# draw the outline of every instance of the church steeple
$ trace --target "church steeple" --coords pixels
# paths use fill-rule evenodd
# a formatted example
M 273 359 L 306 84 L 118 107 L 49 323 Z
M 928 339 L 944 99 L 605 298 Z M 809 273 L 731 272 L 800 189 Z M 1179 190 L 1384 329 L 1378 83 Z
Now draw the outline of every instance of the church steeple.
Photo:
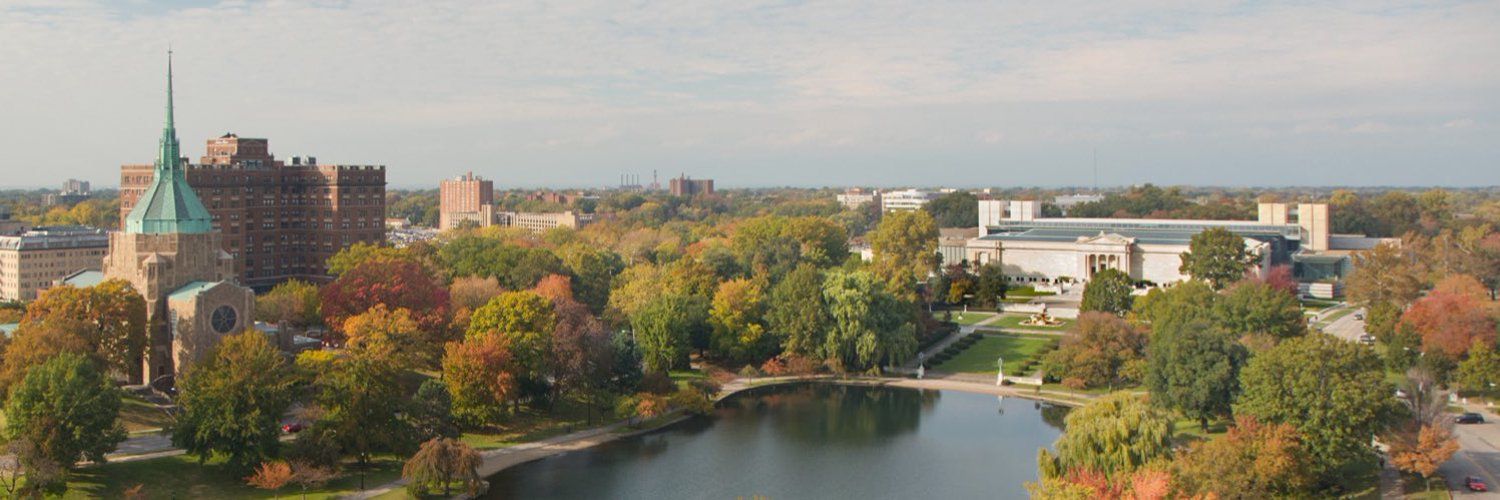
M 206 233 L 212 231 L 211 217 L 200 200 L 186 181 L 175 125 L 172 74 L 172 52 L 168 50 L 166 116 L 152 180 L 126 219 L 125 228 L 126 233 L 157 234 L 182 233 Z

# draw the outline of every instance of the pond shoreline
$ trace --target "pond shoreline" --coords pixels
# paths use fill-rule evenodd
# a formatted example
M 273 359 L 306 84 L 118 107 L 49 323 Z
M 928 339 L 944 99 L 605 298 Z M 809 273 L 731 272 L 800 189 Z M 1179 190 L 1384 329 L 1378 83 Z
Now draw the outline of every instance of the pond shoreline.
M 512 467 L 572 451 L 583 450 L 620 439 L 657 431 L 693 417 L 677 412 L 652 422 L 648 426 L 632 428 L 622 422 L 580 431 L 534 442 L 481 452 L 483 462 L 478 470 L 480 476 L 486 478 Z M 715 398 L 717 402 L 748 390 L 766 387 L 813 382 L 830 384 L 954 391 L 981 394 L 1016 397 L 1072 407 L 1081 406 L 1080 402 L 1055 397 L 1045 392 L 1040 393 L 1010 386 L 997 386 L 959 380 L 898 378 L 894 377 L 841 377 L 830 375 L 815 376 L 769 377 L 736 380 L 726 385 Z M 405 487 L 406 481 L 402 479 L 344 498 L 364 500 L 377 497 Z M 461 494 L 453 498 L 461 499 L 474 498 L 466 494 Z M 488 489 L 487 483 L 481 488 Z

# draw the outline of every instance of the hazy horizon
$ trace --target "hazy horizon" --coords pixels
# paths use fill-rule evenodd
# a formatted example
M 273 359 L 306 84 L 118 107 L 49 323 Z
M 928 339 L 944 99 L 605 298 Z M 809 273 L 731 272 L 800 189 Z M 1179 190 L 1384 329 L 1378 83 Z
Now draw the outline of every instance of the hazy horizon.
M 197 161 L 207 139 L 229 132 L 268 139 L 277 158 L 311 154 L 324 163 L 385 164 L 392 188 L 426 188 L 471 169 L 504 188 L 613 186 L 621 175 L 710 178 L 723 188 L 859 186 L 1054 187 L 1094 185 L 1094 151 L 1100 187 L 1141 184 L 1243 187 L 1461 187 L 1500 184 L 1500 4 L 1492 2 L 1345 2 L 1326 5 L 1144 2 L 1019 4 L 749 2 L 673 5 L 572 2 L 551 5 L 456 2 L 127 1 L 123 2 L 0 0 L 0 124 L 0 188 L 52 188 L 71 177 L 114 188 L 121 164 L 151 162 L 161 127 L 167 45 L 175 49 L 178 132 L 185 154 Z

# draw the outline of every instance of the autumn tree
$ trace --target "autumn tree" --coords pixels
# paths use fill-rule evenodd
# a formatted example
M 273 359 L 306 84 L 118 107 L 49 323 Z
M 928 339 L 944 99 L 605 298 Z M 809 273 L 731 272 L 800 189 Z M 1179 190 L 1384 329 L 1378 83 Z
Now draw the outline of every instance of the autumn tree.
M 587 306 L 572 299 L 554 299 L 553 304 L 558 320 L 553 335 L 553 372 L 554 388 L 560 393 L 572 393 L 583 397 L 589 401 L 588 418 L 592 421 L 593 409 L 599 405 L 599 400 L 609 388 L 616 355 L 610 332 L 598 319 L 593 316 Z
M 284 323 L 299 328 L 305 328 L 321 324 L 322 318 L 319 310 L 320 304 L 319 290 L 317 286 L 304 281 L 292 279 L 277 285 L 269 292 L 256 297 L 255 314 L 256 320 L 274 324 Z
M 340 455 L 354 457 L 361 470 L 361 487 L 363 487 L 363 471 L 368 468 L 371 458 L 378 453 L 406 453 L 413 445 L 414 432 L 405 417 L 406 398 L 400 382 L 402 371 L 384 360 L 376 359 L 360 353 L 337 358 L 332 368 L 317 375 L 314 385 L 316 392 L 314 401 L 322 410 L 322 415 L 305 433 L 328 435 Z
M 1313 471 L 1322 481 L 1332 481 L 1340 467 L 1371 456 L 1370 439 L 1391 420 L 1398 410 L 1391 395 L 1394 390 L 1385 380 L 1385 373 L 1379 358 L 1367 348 L 1323 334 L 1312 334 L 1285 341 L 1251 359 L 1240 375 L 1241 394 L 1234 406 L 1234 414 L 1253 417 L 1266 424 L 1288 424 L 1297 428 L 1310 457 Z
M 709 322 L 712 329 L 712 340 L 711 345 L 713 352 L 728 359 L 744 361 L 758 361 L 770 355 L 776 344 L 774 337 L 768 335 L 762 321 L 766 304 L 765 295 L 760 286 L 746 278 L 721 282 L 712 301 L 709 313 Z
M 449 287 L 451 304 L 454 309 L 466 309 L 472 312 L 489 303 L 490 300 L 504 292 L 496 279 L 492 277 L 465 276 L 455 278 Z
M 225 456 L 231 469 L 242 470 L 275 456 L 279 448 L 280 420 L 292 403 L 294 381 L 280 353 L 261 333 L 252 331 L 227 336 L 202 360 L 188 367 L 179 384 L 180 392 L 177 401 L 180 412 L 172 429 L 172 444 L 199 458 L 200 465 L 216 454 Z
M 1247 281 L 1236 284 L 1214 302 L 1214 322 L 1236 336 L 1255 335 L 1266 335 L 1276 339 L 1284 339 L 1306 334 L 1306 322 L 1300 303 L 1296 297 L 1269 284 L 1253 281 Z
M 64 321 L 74 326 L 73 331 L 81 336 L 92 352 L 105 363 L 104 367 L 113 372 L 127 374 L 138 372 L 146 343 L 146 307 L 144 299 L 128 282 L 112 278 L 92 287 L 78 288 L 67 286 L 54 287 L 45 291 L 28 306 L 22 325 L 53 321 Z
M 1287 424 L 1264 424 L 1251 417 L 1239 417 L 1226 433 L 1192 445 L 1173 462 L 1173 479 L 1179 493 L 1196 498 L 1212 496 L 1228 499 L 1248 499 L 1293 497 L 1304 494 L 1314 479 L 1309 473 L 1309 459 L 1296 428 Z
M 809 263 L 797 267 L 772 288 L 765 317 L 768 329 L 783 340 L 783 350 L 800 356 L 820 358 L 825 336 L 831 321 L 824 303 L 822 290 L 823 274 Z
M 24 440 L 35 445 L 38 452 L 31 458 L 48 461 L 69 470 L 82 459 L 100 463 L 128 436 L 118 420 L 122 395 L 112 382 L 90 359 L 78 354 L 64 353 L 55 356 L 30 370 L 20 384 L 13 388 L 5 406 L 5 437 L 9 440 Z M 40 464 L 25 464 L 28 469 Z
M 450 497 L 452 483 L 457 482 L 462 483 L 467 493 L 471 495 L 477 493 L 481 478 L 477 470 L 483 461 L 481 454 L 461 441 L 448 438 L 434 438 L 422 444 L 420 448 L 403 466 L 402 477 L 408 481 L 408 491 L 418 497 L 425 496 L 428 492 L 440 489 L 443 497 Z
M 428 366 L 434 361 L 436 347 L 429 335 L 422 332 L 408 309 L 389 310 L 381 303 L 368 310 L 345 319 L 343 329 L 348 349 L 364 352 L 375 359 L 385 360 L 403 368 L 420 368 Z
M 1431 293 L 1417 301 L 1402 316 L 1400 325 L 1409 327 L 1421 336 L 1423 352 L 1441 354 L 1455 360 L 1460 359 L 1475 341 L 1494 344 L 1496 336 L 1496 326 L 1494 316 L 1495 304 L 1487 299 L 1487 290 L 1473 278 L 1463 275 L 1453 275 L 1443 280 Z
M 912 283 L 927 276 L 938 265 L 937 248 L 939 232 L 936 224 L 931 215 L 924 211 L 899 211 L 886 214 L 869 237 L 874 255 L 874 268 L 877 274 L 898 290 L 905 290 Z
M 326 263 L 329 275 L 339 276 L 364 264 L 374 262 L 406 261 L 415 263 L 419 260 L 411 252 L 393 247 L 363 242 L 358 242 L 345 247 L 327 259 Z
M 245 478 L 247 484 L 257 488 L 271 491 L 274 498 L 279 498 L 279 491 L 293 480 L 294 474 L 290 465 L 283 461 L 268 461 L 260 464 L 252 475 Z
M 1400 470 L 1427 478 L 1433 474 L 1459 450 L 1459 444 L 1457 440 L 1447 428 L 1441 425 L 1426 424 L 1414 429 L 1415 432 L 1397 432 L 1389 443 L 1390 448 L 1388 453 L 1392 464 Z
M 1041 367 L 1048 377 L 1064 380 L 1074 379 L 1086 387 L 1112 386 L 1128 381 L 1140 379 L 1148 335 L 1117 316 L 1101 312 L 1085 312 L 1079 316 L 1076 329 L 1066 333 L 1058 349 L 1045 355 Z
M 1066 416 L 1066 432 L 1055 442 L 1056 454 L 1041 449 L 1038 459 L 1041 474 L 1044 478 L 1062 476 L 1073 470 L 1084 470 L 1096 472 L 1108 477 L 1131 473 L 1155 461 L 1171 458 L 1171 419 L 1139 397 L 1125 392 L 1118 392 L 1096 399 Z
M 506 345 L 511 351 L 513 360 L 521 370 L 517 375 L 534 380 L 539 380 L 546 374 L 551 361 L 552 336 L 557 320 L 552 301 L 530 291 L 504 292 L 476 311 L 471 317 L 467 337 L 500 336 L 508 339 Z
M 533 287 L 531 291 L 549 300 L 555 301 L 561 299 L 573 300 L 574 296 L 570 279 L 566 276 L 556 274 L 552 274 L 543 278 Z
M 9 391 L 23 380 L 30 369 L 43 363 L 60 354 L 67 353 L 84 355 L 99 362 L 98 354 L 88 343 L 81 332 L 86 330 L 88 326 L 73 320 L 60 319 L 41 322 L 33 322 L 20 325 L 12 335 L 13 339 L 6 345 L 3 358 L 3 369 L 0 369 L 0 390 Z
M 639 264 L 627 268 L 617 276 L 614 288 L 608 299 L 609 306 L 627 318 L 633 318 L 637 312 L 650 303 L 666 295 L 680 295 L 701 298 L 705 303 L 710 300 L 717 287 L 717 283 L 711 269 L 692 259 L 683 259 L 665 265 Z
M 1181 264 L 1179 271 L 1196 279 L 1206 281 L 1216 290 L 1224 289 L 1230 284 L 1243 278 L 1247 269 L 1255 262 L 1255 257 L 1246 247 L 1244 238 L 1223 227 L 1215 227 L 1203 231 L 1193 236 L 1190 241 L 1189 250 L 1181 255 Z
M 496 335 L 486 335 L 448 343 L 442 363 L 443 381 L 452 397 L 452 410 L 455 417 L 471 426 L 482 426 L 496 422 L 504 413 L 504 404 L 516 395 L 518 366 L 514 363 L 509 345 L 510 338 Z
M 340 331 L 348 317 L 362 313 L 379 304 L 391 310 L 408 309 L 422 332 L 442 332 L 448 319 L 449 293 L 421 264 L 406 260 L 375 260 L 362 263 L 349 270 L 320 290 L 321 309 L 325 324 Z
M 1095 274 L 1084 289 L 1080 311 L 1095 311 L 1118 315 L 1122 315 L 1131 310 L 1133 302 L 1133 285 L 1129 276 L 1122 272 L 1114 269 L 1105 269 Z
M 1198 421 L 1202 430 L 1207 431 L 1209 419 L 1227 415 L 1240 389 L 1239 374 L 1247 356 L 1246 351 L 1231 334 L 1204 321 L 1199 320 L 1188 323 L 1171 322 L 1154 328 L 1148 349 L 1145 381 L 1155 403 L 1178 411 L 1188 417 Z
M 1391 304 L 1399 310 L 1417 299 L 1425 286 L 1424 267 L 1416 257 L 1401 249 L 1397 244 L 1382 243 L 1369 250 L 1356 252 L 1353 257 L 1353 273 L 1346 279 L 1345 294 L 1350 301 L 1370 307 L 1380 303 Z

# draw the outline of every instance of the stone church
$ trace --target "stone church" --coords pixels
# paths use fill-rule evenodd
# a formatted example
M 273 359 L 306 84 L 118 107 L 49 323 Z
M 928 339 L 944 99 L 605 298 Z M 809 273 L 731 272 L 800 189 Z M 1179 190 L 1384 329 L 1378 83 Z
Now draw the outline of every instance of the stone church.
M 103 278 L 127 280 L 146 299 L 148 322 L 148 342 L 140 374 L 131 374 L 132 382 L 159 385 L 207 352 L 222 337 L 251 327 L 253 319 L 254 293 L 235 282 L 234 257 L 222 250 L 221 234 L 214 230 L 209 212 L 185 179 L 184 164 L 174 126 L 171 63 L 169 52 L 165 123 L 151 182 L 126 218 L 123 230 L 111 234 L 108 254 L 103 264 Z

